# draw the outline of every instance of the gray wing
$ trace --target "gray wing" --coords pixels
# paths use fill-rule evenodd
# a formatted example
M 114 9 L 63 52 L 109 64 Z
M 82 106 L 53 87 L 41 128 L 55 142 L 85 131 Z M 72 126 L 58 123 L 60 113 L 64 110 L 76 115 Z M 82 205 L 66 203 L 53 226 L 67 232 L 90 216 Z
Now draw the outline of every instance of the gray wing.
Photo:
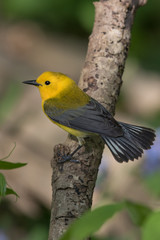
M 64 110 L 66 109 L 55 107 L 52 103 L 52 99 L 45 101 L 44 106 L 44 110 L 50 119 L 58 123 L 77 130 L 96 133 L 114 137 L 122 136 L 123 132 L 122 128 L 118 123 L 106 109 L 99 103 L 94 99 L 92 97 L 89 102 L 89 103 L 84 106 L 74 109 Z

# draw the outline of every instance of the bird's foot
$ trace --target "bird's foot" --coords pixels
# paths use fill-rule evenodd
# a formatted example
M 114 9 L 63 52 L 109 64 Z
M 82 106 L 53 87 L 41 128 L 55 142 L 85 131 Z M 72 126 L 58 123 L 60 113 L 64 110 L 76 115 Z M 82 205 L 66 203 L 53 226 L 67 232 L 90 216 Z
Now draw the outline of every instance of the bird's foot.
M 57 162 L 61 164 L 62 163 L 64 163 L 68 161 L 71 162 L 78 163 L 81 161 L 74 159 L 72 159 L 72 155 L 63 155 L 65 156 L 60 157 L 62 158 Z
M 63 170 L 63 164 L 68 161 L 71 162 L 78 163 L 81 161 L 74 159 L 72 159 L 72 155 L 64 155 L 64 157 L 63 155 L 59 161 L 58 159 L 59 169 L 61 173 Z

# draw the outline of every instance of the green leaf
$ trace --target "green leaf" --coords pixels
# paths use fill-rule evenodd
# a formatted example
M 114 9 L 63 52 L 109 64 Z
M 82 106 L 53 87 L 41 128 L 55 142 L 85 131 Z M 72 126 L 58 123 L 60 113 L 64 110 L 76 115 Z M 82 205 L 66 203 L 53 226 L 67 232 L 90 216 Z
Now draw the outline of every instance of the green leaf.
M 16 142 L 13 148 L 8 155 L 1 159 L 0 160 L 0 169 L 6 170 L 18 168 L 25 166 L 27 163 L 16 163 L 5 161 L 4 160 L 10 157 L 10 156 L 14 150 L 16 146 Z
M 124 203 L 118 203 L 116 204 L 112 204 L 105 206 L 100 207 L 92 211 L 90 211 L 86 213 L 80 218 L 75 221 L 68 229 L 60 239 L 61 240 L 82 240 L 95 232 L 109 219 L 116 213 L 121 210 L 124 206 Z
M 160 212 L 155 212 L 151 214 L 146 221 L 143 226 L 142 231 L 142 240 L 159 240 L 160 238 Z
M 0 160 L 0 169 L 6 170 L 18 168 L 25 166 L 27 163 L 15 163 L 11 162 L 3 161 Z
M 152 210 L 148 207 L 144 205 L 136 203 L 129 201 L 125 201 L 125 205 L 128 212 L 134 224 L 139 225 L 137 226 L 141 226 L 149 215 L 152 213 Z
M 7 184 L 4 176 L 1 172 L 0 174 L 0 197 L 5 196 L 6 192 L 6 186 Z
M 16 196 L 17 197 L 19 197 L 17 193 L 12 189 L 10 188 L 6 188 L 6 195 L 8 195 L 12 194 Z

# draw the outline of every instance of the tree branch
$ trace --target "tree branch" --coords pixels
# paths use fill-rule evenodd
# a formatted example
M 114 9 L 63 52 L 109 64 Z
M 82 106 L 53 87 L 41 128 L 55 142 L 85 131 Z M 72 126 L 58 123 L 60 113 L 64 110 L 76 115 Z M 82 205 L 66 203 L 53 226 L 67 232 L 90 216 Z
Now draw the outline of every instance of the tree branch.
M 122 82 L 122 76 L 130 42 L 131 28 L 135 12 L 138 7 L 143 5 L 147 2 L 144 0 L 102 0 L 99 2 L 95 2 L 95 20 L 93 30 L 89 40 L 88 50 L 83 70 L 80 77 L 79 86 L 86 92 L 101 103 L 114 115 L 115 106 L 119 93 Z M 64 145 L 60 144 L 54 147 L 54 156 L 51 163 L 53 169 L 52 182 L 52 189 L 53 187 L 49 240 L 58 240 L 65 230 L 68 228 L 69 224 L 79 217 L 92 206 L 92 196 L 103 151 L 104 145 L 102 141 L 98 136 L 87 140 L 85 146 L 80 149 L 74 157 L 80 161 L 80 163 L 73 163 L 69 162 L 65 163 L 62 171 L 58 163 L 59 157 L 72 151 L 77 147 L 77 143 L 74 137 L 69 136 L 69 137 Z

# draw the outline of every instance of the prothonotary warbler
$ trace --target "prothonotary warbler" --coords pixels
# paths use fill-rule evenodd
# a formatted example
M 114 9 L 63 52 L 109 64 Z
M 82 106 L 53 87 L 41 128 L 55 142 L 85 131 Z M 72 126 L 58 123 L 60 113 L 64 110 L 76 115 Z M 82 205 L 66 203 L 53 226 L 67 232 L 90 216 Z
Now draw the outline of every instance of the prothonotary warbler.
M 81 90 L 72 79 L 61 73 L 53 72 L 44 72 L 35 80 L 25 81 L 22 83 L 34 85 L 39 89 L 42 100 L 42 107 L 44 112 L 52 122 L 78 138 L 79 145 L 72 154 L 63 158 L 63 162 L 68 160 L 72 161 L 72 157 L 84 143 L 84 138 L 94 135 L 100 135 L 111 151 L 115 159 L 119 162 L 127 162 L 130 160 L 138 159 L 142 155 L 143 151 L 150 148 L 153 143 L 155 136 L 154 130 L 144 127 L 132 125 L 125 123 L 116 121 L 108 111 L 101 104 Z

